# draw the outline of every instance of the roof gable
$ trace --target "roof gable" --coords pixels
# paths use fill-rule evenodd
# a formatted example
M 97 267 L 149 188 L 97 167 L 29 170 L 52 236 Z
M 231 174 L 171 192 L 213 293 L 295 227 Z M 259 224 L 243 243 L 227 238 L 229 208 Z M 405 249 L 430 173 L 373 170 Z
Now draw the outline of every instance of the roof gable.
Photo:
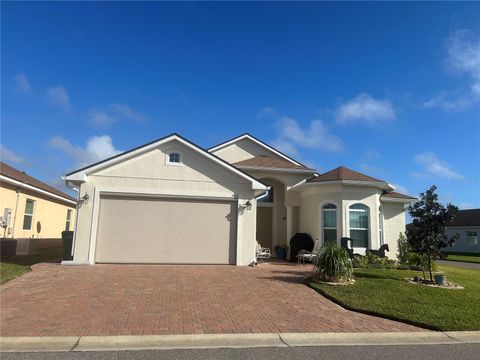
M 273 158 L 281 159 L 297 166 L 308 169 L 306 166 L 276 149 L 255 137 L 247 133 L 241 135 L 212 147 L 208 149 L 209 152 L 214 153 L 231 146 L 246 140 L 254 144 L 263 150 L 263 154 L 252 154 L 251 157 L 262 155 L 269 155 Z M 246 160 L 245 158 L 241 160 Z
M 76 181 L 83 182 L 87 176 L 112 167 L 116 165 L 147 153 L 155 149 L 164 144 L 171 142 L 176 141 L 203 156 L 211 160 L 218 165 L 251 182 L 253 189 L 265 190 L 268 187 L 253 177 L 240 170 L 218 157 L 177 134 L 172 134 L 170 135 L 148 143 L 117 155 L 96 163 L 90 165 L 70 173 L 65 176 L 66 181 Z

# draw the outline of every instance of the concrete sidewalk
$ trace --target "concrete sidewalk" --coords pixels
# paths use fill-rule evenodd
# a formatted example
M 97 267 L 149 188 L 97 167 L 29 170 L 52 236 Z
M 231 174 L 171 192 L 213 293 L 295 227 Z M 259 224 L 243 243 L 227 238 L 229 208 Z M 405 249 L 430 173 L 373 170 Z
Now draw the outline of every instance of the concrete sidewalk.
M 5 352 L 56 352 L 89 351 L 147 350 L 230 348 L 273 347 L 322 346 L 394 345 L 424 345 L 445 344 L 480 343 L 480 331 L 444 332 L 425 331 L 412 333 L 408 332 L 380 333 L 286 333 L 252 334 L 161 335 L 137 336 L 109 336 L 55 337 L 0 337 L 0 351 Z

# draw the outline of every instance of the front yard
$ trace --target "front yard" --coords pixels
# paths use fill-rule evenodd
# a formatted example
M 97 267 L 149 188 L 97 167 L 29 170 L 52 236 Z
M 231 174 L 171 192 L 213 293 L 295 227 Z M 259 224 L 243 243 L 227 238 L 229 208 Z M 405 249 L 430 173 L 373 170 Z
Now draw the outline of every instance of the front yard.
M 402 279 L 422 273 L 414 271 L 374 269 L 356 269 L 354 273 L 356 284 L 347 286 L 334 286 L 316 283 L 310 278 L 305 279 L 306 284 L 342 306 L 348 309 L 396 320 L 402 321 L 430 329 L 445 331 L 450 330 L 480 330 L 480 271 L 446 266 L 439 266 L 440 270 L 444 271 L 449 281 L 463 285 L 465 290 L 453 290 L 434 288 L 410 284 Z
M 6 282 L 23 274 L 29 270 L 31 265 L 42 262 L 56 262 L 61 261 L 63 249 L 61 246 L 54 246 L 56 247 L 38 248 L 38 254 L 34 255 L 18 255 L 11 259 L 2 260 L 0 264 L 0 284 L 4 284 Z

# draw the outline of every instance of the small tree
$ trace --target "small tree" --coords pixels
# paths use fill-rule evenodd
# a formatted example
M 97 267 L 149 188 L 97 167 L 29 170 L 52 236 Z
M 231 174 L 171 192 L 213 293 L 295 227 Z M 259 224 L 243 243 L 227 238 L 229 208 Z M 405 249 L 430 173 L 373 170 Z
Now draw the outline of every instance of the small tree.
M 399 234 L 398 243 L 398 249 L 397 258 L 399 263 L 402 264 L 407 264 L 408 260 L 407 259 L 407 255 L 410 250 L 409 244 L 407 239 L 403 232 Z
M 406 231 L 408 241 L 413 250 L 426 258 L 430 277 L 430 281 L 433 281 L 432 270 L 432 263 L 439 257 L 441 249 L 448 246 L 452 246 L 459 236 L 458 234 L 448 237 L 445 232 L 447 225 L 453 220 L 459 208 L 449 203 L 446 208 L 438 200 L 438 196 L 435 192 L 437 186 L 433 185 L 425 192 L 420 194 L 420 200 L 409 207 L 408 211 L 413 220 L 413 226 Z

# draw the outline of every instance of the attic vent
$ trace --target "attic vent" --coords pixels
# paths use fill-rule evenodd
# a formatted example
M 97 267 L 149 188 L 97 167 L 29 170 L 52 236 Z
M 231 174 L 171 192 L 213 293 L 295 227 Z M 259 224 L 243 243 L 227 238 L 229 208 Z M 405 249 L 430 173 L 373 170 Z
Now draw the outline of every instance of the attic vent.
M 265 158 L 269 158 L 269 156 L 265 155 L 257 155 L 260 157 Z

